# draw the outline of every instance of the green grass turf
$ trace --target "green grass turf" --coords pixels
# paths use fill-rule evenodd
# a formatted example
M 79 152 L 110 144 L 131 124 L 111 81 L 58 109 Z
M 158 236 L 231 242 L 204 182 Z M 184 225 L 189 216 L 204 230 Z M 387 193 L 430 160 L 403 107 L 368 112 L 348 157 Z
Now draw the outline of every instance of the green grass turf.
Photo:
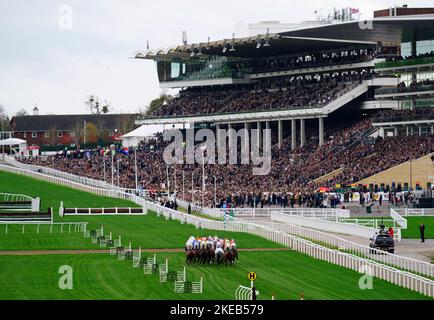
M 402 237 L 405 238 L 415 238 L 419 239 L 420 237 L 419 227 L 422 222 L 425 226 L 425 238 L 428 239 L 433 239 L 434 237 L 434 216 L 411 216 L 409 217 L 405 217 L 407 220 L 407 228 L 406 230 L 402 230 Z
M 6 172 L 0 170 L 0 192 L 7 193 L 18 193 L 28 195 L 32 197 L 40 197 L 41 201 L 41 211 L 45 211 L 49 207 L 53 207 L 55 214 L 55 220 L 58 216 L 58 209 L 61 201 L 64 201 L 64 207 L 116 207 L 138 207 L 138 205 L 130 201 L 107 197 L 98 196 L 85 192 L 62 186 L 57 185 L 28 177 Z
M 404 217 L 407 221 L 407 229 L 402 229 L 402 235 L 401 233 L 402 238 L 411 239 L 420 238 L 419 227 L 421 223 L 425 223 L 425 239 L 434 239 L 434 216 L 408 216 Z M 388 216 L 384 216 L 384 225 L 387 227 L 394 225 L 390 222 L 394 220 Z M 369 217 L 360 217 L 359 220 L 380 220 L 381 222 L 381 217 L 377 217 L 373 218 Z
M 240 261 L 233 266 L 199 266 L 195 265 L 187 267 L 187 281 L 198 281 L 202 273 L 204 277 L 204 294 L 174 294 L 173 283 L 160 284 L 157 275 L 144 275 L 142 269 L 133 269 L 131 261 L 117 261 L 114 257 L 107 254 L 71 255 L 0 256 L 0 299 L 234 299 L 234 292 L 239 284 L 248 286 L 247 273 L 253 271 L 257 273 L 255 285 L 260 292 L 258 299 L 270 299 L 274 291 L 277 300 L 299 299 L 301 292 L 306 300 L 315 299 L 429 299 L 421 295 L 378 279 L 373 279 L 373 290 L 361 290 L 358 286 L 360 275 L 353 271 L 317 260 L 293 251 L 275 252 L 244 252 L 240 254 Z M 73 290 L 62 290 L 58 288 L 59 275 L 58 270 L 61 265 L 70 265 L 73 269 Z M 165 256 L 169 258 L 169 271 L 181 270 L 184 264 L 184 253 L 158 253 L 157 258 L 158 263 L 162 262 Z
M 224 232 L 204 229 L 198 230 L 192 225 L 181 225 L 179 221 L 167 221 L 163 218 L 152 214 L 144 216 L 67 216 L 63 219 L 56 214 L 54 215 L 56 222 L 73 221 L 88 221 L 88 229 L 96 229 L 103 225 L 107 235 L 112 230 L 114 238 L 121 235 L 125 246 L 131 241 L 134 247 L 153 248 L 183 248 L 186 240 L 190 235 L 199 236 L 217 235 L 221 237 L 235 238 L 240 248 L 264 247 L 262 248 L 281 247 L 279 245 L 254 235 L 230 232 Z M 64 201 L 65 206 L 80 207 L 138 206 L 132 202 L 111 198 L 98 196 L 34 179 L 0 171 L 0 192 L 21 193 L 40 197 L 43 205 L 58 207 L 61 200 Z M 48 226 L 41 226 L 39 236 L 36 232 L 36 226 L 26 226 L 24 235 L 21 226 L 8 226 L 8 234 L 5 234 L 5 226 L 0 226 L 0 250 L 42 250 L 65 249 L 94 249 L 98 246 L 90 244 L 90 239 L 84 238 L 81 234 L 67 233 L 67 226 L 61 235 L 59 226 L 53 227 L 53 234 L 50 234 Z
M 204 229 L 196 229 L 194 225 L 182 224 L 176 220 L 167 220 L 162 217 L 157 217 L 155 213 L 151 212 L 147 215 L 131 216 L 68 216 L 62 221 L 88 221 L 88 230 L 99 228 L 103 225 L 105 234 L 112 232 L 114 237 L 122 236 L 123 245 L 127 246 L 131 240 L 133 248 L 141 247 L 145 248 L 183 248 L 187 239 L 190 235 L 197 236 L 207 236 L 216 234 L 220 237 L 226 237 L 236 239 L 238 248 L 261 248 L 282 247 L 282 246 L 255 235 L 243 233 L 227 232 Z M 5 226 L 0 225 L 0 250 L 43 250 L 66 249 L 98 249 L 98 245 L 92 245 L 90 238 L 84 238 L 82 233 L 68 233 L 68 229 L 64 226 L 64 233 L 60 234 L 60 226 L 54 226 L 52 235 L 48 226 L 40 225 L 40 233 L 36 234 L 36 225 L 26 226 L 24 235 L 21 226 L 9 226 L 7 235 L 5 232 Z

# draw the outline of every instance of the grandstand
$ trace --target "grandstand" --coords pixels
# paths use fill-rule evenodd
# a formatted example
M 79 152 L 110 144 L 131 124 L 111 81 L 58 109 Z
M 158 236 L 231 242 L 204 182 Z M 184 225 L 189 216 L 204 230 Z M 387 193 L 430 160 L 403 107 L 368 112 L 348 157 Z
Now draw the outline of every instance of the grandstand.
M 139 116 L 135 124 L 188 125 L 193 128 L 226 129 L 271 129 L 272 159 L 271 172 L 265 176 L 253 176 L 250 165 L 166 165 L 163 159 L 163 151 L 167 144 L 160 133 L 153 139 L 140 143 L 135 152 L 118 150 L 114 160 L 106 156 L 106 150 L 100 149 L 59 154 L 46 161 L 30 159 L 24 161 L 73 173 L 79 170 L 89 177 L 110 182 L 124 188 L 154 189 L 175 192 L 185 200 L 198 201 L 197 193 L 205 197 L 208 205 L 222 204 L 229 196 L 241 205 L 249 203 L 251 198 L 266 198 L 275 195 L 296 194 L 301 203 L 315 205 L 315 192 L 320 186 L 335 190 L 393 191 L 400 190 L 430 189 L 434 180 L 434 174 L 431 169 L 414 166 L 412 174 L 397 178 L 389 175 L 381 181 L 383 171 L 434 152 L 433 88 L 434 74 L 434 16 L 429 9 L 414 11 L 400 8 L 398 15 L 386 16 L 383 11 L 374 12 L 374 20 L 337 23 L 262 35 L 189 44 L 164 49 L 137 51 L 135 59 L 153 60 L 156 64 L 161 88 L 181 89 L 178 94 L 159 106 Z

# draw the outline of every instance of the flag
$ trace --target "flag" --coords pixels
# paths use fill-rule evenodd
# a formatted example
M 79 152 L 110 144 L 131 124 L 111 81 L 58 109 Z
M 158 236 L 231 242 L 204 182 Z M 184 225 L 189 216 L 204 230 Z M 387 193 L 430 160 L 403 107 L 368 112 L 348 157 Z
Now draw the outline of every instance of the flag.
M 350 8 L 350 12 L 351 14 L 355 14 L 359 13 L 359 8 Z

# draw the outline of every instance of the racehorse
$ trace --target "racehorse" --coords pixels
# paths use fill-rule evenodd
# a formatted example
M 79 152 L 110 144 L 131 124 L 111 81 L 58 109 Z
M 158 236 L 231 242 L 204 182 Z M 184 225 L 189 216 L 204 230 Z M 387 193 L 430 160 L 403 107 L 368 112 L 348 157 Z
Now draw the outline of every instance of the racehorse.
M 207 246 L 206 253 L 206 259 L 205 263 L 209 264 L 214 261 L 215 255 L 215 250 L 212 244 L 208 244 Z
M 229 264 L 233 264 L 234 262 L 234 255 L 232 251 L 233 250 L 229 250 L 225 252 L 224 257 L 224 261 L 227 266 L 228 262 Z
M 224 253 L 220 251 L 215 254 L 215 258 L 217 265 L 221 265 L 219 264 L 223 263 L 224 259 Z
M 189 264 L 193 262 L 193 263 L 195 262 L 196 254 L 194 250 L 190 249 L 189 248 L 186 252 L 186 264 Z
M 238 252 L 236 248 L 232 248 L 231 250 L 233 254 L 233 257 L 234 263 L 236 259 L 238 262 Z

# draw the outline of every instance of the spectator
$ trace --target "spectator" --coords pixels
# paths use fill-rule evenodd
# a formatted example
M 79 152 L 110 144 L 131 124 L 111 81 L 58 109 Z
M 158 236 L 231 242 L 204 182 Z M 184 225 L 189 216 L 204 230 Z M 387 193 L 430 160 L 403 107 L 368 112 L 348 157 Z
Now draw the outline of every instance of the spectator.
M 424 243 L 425 241 L 425 226 L 422 222 L 422 225 L 421 223 L 419 227 L 421 242 Z

